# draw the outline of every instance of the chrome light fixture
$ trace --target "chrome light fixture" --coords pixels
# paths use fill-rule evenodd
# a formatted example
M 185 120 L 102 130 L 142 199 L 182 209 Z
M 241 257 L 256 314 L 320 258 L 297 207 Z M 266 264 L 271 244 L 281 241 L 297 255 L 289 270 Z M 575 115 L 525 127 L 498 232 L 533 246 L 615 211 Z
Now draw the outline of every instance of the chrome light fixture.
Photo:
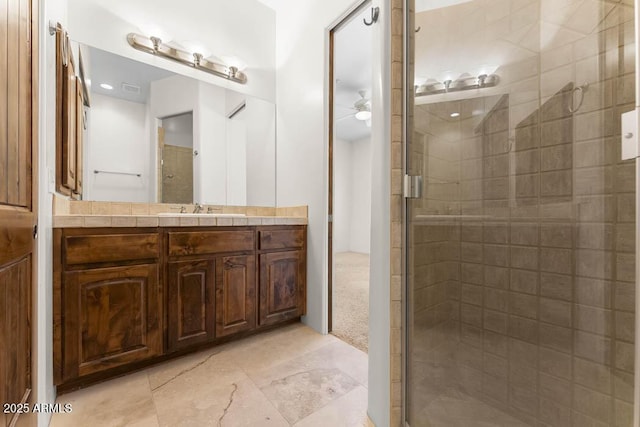
M 415 86 L 415 97 L 445 93 L 468 90 L 485 88 L 497 86 L 500 80 L 499 76 L 495 74 L 482 74 L 475 77 L 466 74 L 455 80 L 445 80 L 444 82 L 440 82 L 433 80 L 429 80 L 423 84 Z
M 247 81 L 247 75 L 236 67 L 220 64 L 204 58 L 202 54 L 197 52 L 190 52 L 169 46 L 163 43 L 161 39 L 157 37 L 148 37 L 134 33 L 127 34 L 127 42 L 134 48 L 141 51 L 178 62 L 191 67 L 244 85 Z

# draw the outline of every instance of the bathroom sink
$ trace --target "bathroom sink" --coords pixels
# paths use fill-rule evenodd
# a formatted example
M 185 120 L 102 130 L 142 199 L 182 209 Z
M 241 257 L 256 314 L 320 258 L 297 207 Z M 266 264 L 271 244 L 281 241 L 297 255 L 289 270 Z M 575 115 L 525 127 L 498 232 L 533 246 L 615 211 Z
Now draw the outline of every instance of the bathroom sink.
M 228 218 L 239 217 L 246 217 L 246 214 L 228 213 L 159 213 L 158 216 L 161 217 L 198 217 L 196 218 L 205 217 L 203 218 L 210 217 L 219 217 L 223 218 L 230 217 Z

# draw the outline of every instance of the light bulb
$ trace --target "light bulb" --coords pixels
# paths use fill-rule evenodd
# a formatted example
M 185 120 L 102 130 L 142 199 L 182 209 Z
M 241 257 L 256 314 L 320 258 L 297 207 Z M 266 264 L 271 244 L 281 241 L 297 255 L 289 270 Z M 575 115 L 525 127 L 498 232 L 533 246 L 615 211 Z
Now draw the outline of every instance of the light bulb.
M 364 110 L 365 111 L 359 111 L 355 114 L 355 118 L 362 121 L 365 121 L 370 119 L 372 114 L 370 113 L 372 112 L 368 111 Z

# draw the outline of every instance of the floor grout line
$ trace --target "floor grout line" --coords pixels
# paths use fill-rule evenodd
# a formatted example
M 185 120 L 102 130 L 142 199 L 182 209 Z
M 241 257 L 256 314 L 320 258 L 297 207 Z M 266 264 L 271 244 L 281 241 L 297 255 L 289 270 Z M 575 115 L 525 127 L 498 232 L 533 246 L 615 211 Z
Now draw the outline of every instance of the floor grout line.
M 148 369 L 145 373 L 146 378 L 148 384 L 150 397 L 154 408 L 154 411 L 157 422 L 158 427 L 160 427 L 160 422 L 158 410 L 153 391 L 151 388 L 149 371 Z
M 156 391 L 175 380 L 184 374 L 194 370 L 208 362 L 212 358 L 216 355 L 221 353 L 221 351 L 217 351 L 219 352 L 214 352 L 206 357 L 205 359 L 199 362 L 188 368 L 186 368 L 181 371 L 166 381 L 159 385 L 151 389 L 152 393 Z

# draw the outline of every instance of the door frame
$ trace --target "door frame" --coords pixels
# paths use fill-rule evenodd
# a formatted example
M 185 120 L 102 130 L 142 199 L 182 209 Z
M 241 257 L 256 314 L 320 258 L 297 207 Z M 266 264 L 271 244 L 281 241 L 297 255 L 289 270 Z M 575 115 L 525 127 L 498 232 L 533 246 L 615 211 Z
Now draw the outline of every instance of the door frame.
M 635 248 L 635 280 L 636 284 L 635 307 L 635 349 L 634 360 L 636 369 L 634 371 L 634 417 L 633 426 L 640 426 L 640 348 L 638 344 L 640 340 L 640 293 L 637 288 L 640 280 L 640 157 L 636 157 L 636 166 L 635 189 L 636 193 Z M 407 419 L 407 354 L 409 350 L 409 327 L 407 291 L 406 272 L 408 268 L 407 251 L 407 202 L 404 198 L 402 205 L 402 264 L 405 271 L 402 278 L 402 313 L 403 329 L 401 346 L 403 350 L 401 371 L 403 379 L 401 417 L 403 425 L 409 426 Z M 635 54 L 635 108 L 638 118 L 635 129 L 638 148 L 636 152 L 640 153 L 640 0 L 634 0 Z M 403 79 L 402 104 L 405 109 L 402 118 L 402 150 L 403 172 L 408 172 L 406 163 L 409 140 L 411 133 L 407 131 L 408 120 L 407 113 L 410 99 L 408 89 L 408 67 L 406 57 L 403 61 Z M 403 53 L 408 56 L 410 45 L 409 37 L 414 35 L 414 16 L 408 12 L 410 0 L 403 0 Z
M 634 426 L 640 426 L 640 353 L 639 349 L 640 337 L 640 292 L 638 292 L 638 286 L 640 275 L 640 261 L 639 256 L 640 244 L 640 232 L 639 228 L 640 220 L 640 156 L 636 160 L 636 184 L 635 188 L 636 194 L 636 211 L 635 226 L 636 230 L 635 257 L 635 287 L 636 291 L 635 298 L 635 351 L 634 360 L 635 364 L 634 375 Z M 640 0 L 634 0 L 635 53 L 635 103 L 636 117 L 640 112 Z M 636 141 L 639 141 L 640 131 L 640 120 L 636 120 Z M 640 149 L 640 142 L 638 142 L 639 147 Z
M 328 153 L 327 159 L 328 183 L 327 238 L 327 278 L 328 288 L 327 319 L 328 333 L 332 332 L 333 320 L 333 284 L 334 280 L 333 239 L 333 207 L 334 185 L 334 172 L 333 151 L 335 129 L 334 124 L 334 97 L 335 85 L 334 62 L 335 33 L 368 6 L 372 4 L 372 0 L 358 0 L 332 23 L 329 27 L 328 32 L 329 41 L 328 62 Z

